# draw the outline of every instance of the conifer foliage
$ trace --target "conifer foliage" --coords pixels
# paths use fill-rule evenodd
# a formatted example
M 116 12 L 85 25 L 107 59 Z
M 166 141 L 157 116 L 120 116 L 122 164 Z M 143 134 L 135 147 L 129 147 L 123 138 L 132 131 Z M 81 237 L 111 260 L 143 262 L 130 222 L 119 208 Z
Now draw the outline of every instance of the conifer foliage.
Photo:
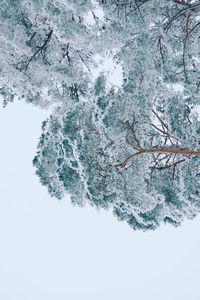
M 0 83 L 0 91 L 4 106 L 18 97 L 41 107 L 55 106 L 51 115 L 42 125 L 42 133 L 39 141 L 37 153 L 33 161 L 41 183 L 47 187 L 50 194 L 59 199 L 63 198 L 68 194 L 74 204 L 83 206 L 87 203 L 97 208 L 111 209 L 117 218 L 126 222 L 135 230 L 145 230 L 155 229 L 163 223 L 168 223 L 177 226 L 186 218 L 194 218 L 200 211 L 200 56 L 199 52 L 200 22 L 200 1 L 174 0 L 90 0 L 69 0 L 3 1 L 0 10 L 1 39 L 0 50 L 2 59 Z M 121 67 L 123 80 L 121 86 L 116 86 L 109 81 L 108 74 L 102 70 L 95 79 L 94 72 L 96 67 L 100 68 L 104 59 L 108 54 L 116 65 Z

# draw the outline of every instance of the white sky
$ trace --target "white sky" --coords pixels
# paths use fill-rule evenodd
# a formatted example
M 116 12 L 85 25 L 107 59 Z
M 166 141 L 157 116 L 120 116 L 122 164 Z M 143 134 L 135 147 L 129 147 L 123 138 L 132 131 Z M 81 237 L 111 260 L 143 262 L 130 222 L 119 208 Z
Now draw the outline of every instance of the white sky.
M 67 199 L 62 201 L 50 198 L 45 188 L 41 186 L 38 179 L 34 174 L 32 163 L 40 133 L 41 122 L 48 113 L 19 102 L 10 105 L 5 109 L 0 108 L 0 136 L 1 140 L 0 157 L 0 299 L 5 300 L 128 300 L 189 300 L 200 300 L 200 294 L 200 236 L 199 232 L 200 224 L 200 217 L 192 221 L 186 221 L 180 228 L 176 229 L 170 226 L 164 226 L 157 231 L 144 233 L 132 231 L 125 223 L 120 223 L 108 212 L 99 213 L 91 208 L 73 208 Z

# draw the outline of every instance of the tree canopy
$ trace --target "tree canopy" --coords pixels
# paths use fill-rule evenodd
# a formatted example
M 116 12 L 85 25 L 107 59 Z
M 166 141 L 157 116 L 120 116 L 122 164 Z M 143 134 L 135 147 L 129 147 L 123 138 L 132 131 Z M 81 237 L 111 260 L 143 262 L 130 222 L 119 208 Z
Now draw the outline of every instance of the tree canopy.
M 0 50 L 2 59 L 0 89 L 4 106 L 16 97 L 44 108 L 56 103 L 51 115 L 42 125 L 42 133 L 39 141 L 37 153 L 33 161 L 41 183 L 47 187 L 50 195 L 60 199 L 69 194 L 73 203 L 83 206 L 87 203 L 98 208 L 111 209 L 117 218 L 127 222 L 134 230 L 144 230 L 155 229 L 163 223 L 169 223 L 177 226 L 186 218 L 194 218 L 200 210 L 200 60 L 199 48 L 200 10 L 199 1 L 175 0 L 130 0 L 52 1 L 44 0 L 32 1 L 18 0 L 13 4 L 9 1 L 3 1 L 0 9 L 1 35 L 1 43 Z M 96 67 L 100 67 L 106 55 L 110 56 L 116 65 L 121 66 L 123 80 L 121 86 L 110 84 L 106 72 L 101 71 L 95 79 L 93 71 Z

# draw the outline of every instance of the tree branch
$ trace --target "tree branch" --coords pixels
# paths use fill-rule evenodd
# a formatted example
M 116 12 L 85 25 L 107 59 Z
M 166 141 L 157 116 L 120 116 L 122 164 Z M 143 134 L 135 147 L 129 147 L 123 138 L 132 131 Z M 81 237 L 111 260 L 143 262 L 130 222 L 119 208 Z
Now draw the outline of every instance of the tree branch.
M 188 149 L 170 148 L 166 148 L 162 147 L 158 148 L 154 147 L 152 148 L 142 149 L 137 152 L 134 153 L 126 158 L 123 162 L 116 164 L 112 165 L 117 169 L 120 169 L 126 167 L 129 162 L 137 156 L 139 156 L 145 154 L 150 154 L 154 153 L 161 154 L 170 154 L 185 155 L 196 156 L 200 156 L 200 151 L 196 151 Z
M 26 73 L 26 72 L 30 64 L 36 56 L 46 48 L 51 38 L 53 32 L 52 28 L 46 36 L 47 36 L 47 37 L 44 42 L 42 46 L 38 46 L 38 48 L 34 54 L 29 58 L 25 66 L 24 71 L 25 69 L 25 75 Z

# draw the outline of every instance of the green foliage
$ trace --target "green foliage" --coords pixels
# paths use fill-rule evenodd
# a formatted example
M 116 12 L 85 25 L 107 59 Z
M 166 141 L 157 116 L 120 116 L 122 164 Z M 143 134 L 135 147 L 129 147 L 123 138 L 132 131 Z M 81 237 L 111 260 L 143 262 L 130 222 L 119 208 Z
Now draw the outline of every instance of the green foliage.
M 48 120 L 44 121 L 37 154 L 33 161 L 41 183 L 47 187 L 50 194 L 60 199 L 69 194 L 73 203 L 79 205 L 87 203 L 98 208 L 111 209 L 118 219 L 126 222 L 135 230 L 152 230 L 167 222 L 177 227 L 186 218 L 194 218 L 200 210 L 200 172 L 199 165 L 200 139 L 200 120 L 198 110 L 200 100 L 200 77 L 199 28 L 200 4 L 196 1 L 150 0 L 123 1 L 119 0 L 87 1 L 63 0 L 53 1 L 43 0 L 31 1 L 27 0 L 9 1 L 2 0 L 0 11 L 0 24 L 2 33 L 0 37 L 0 54 L 2 59 L 0 85 L 0 92 L 5 106 L 17 97 L 43 107 L 53 104 L 57 104 Z M 111 86 L 106 72 L 101 71 L 95 80 L 92 74 L 95 66 L 100 68 L 102 60 L 109 54 L 115 64 L 122 67 L 123 86 Z M 101 56 L 99 64 L 95 58 Z
M 135 157 L 131 163 L 121 169 L 115 166 L 131 155 L 136 150 L 132 147 L 138 147 L 135 137 L 129 125 L 134 123 L 138 141 L 147 149 L 151 146 L 149 137 L 153 136 L 156 142 L 162 143 L 162 138 L 152 130 L 149 118 L 140 115 L 143 108 L 146 113 L 148 108 L 145 109 L 144 103 L 131 98 L 122 88 L 119 92 L 112 90 L 106 93 L 100 98 L 94 89 L 94 94 L 89 100 L 77 103 L 73 110 L 68 111 L 64 109 L 56 111 L 56 121 L 51 118 L 48 122 L 43 134 L 46 138 L 46 144 L 39 145 L 36 165 L 39 170 L 45 166 L 48 176 L 45 183 L 48 187 L 52 185 L 52 177 L 59 179 L 55 190 L 62 190 L 62 194 L 70 193 L 73 203 L 81 205 L 88 203 L 98 208 L 110 208 L 118 219 L 125 221 L 135 230 L 145 230 L 154 229 L 163 223 L 169 223 L 178 226 L 185 217 L 193 218 L 199 212 L 199 186 L 200 182 L 199 167 L 199 157 L 194 157 L 186 160 L 174 172 L 173 168 L 154 168 L 152 155 L 148 154 Z M 52 163 L 49 168 L 45 161 L 46 153 L 42 151 L 48 147 L 48 155 L 52 153 L 47 161 Z M 190 129 L 189 134 L 178 142 L 187 145 L 186 137 L 190 140 Z M 184 122 L 177 125 L 186 134 Z M 104 99 L 104 107 L 99 106 L 99 99 Z M 62 163 L 58 163 L 58 157 L 52 149 L 57 152 Z M 186 119 L 188 115 L 183 113 L 182 119 Z M 163 154 L 160 158 L 166 162 Z M 149 109 L 148 116 L 153 115 Z M 54 129 L 56 122 L 58 131 Z M 51 193 L 55 197 L 54 189 Z M 59 147 L 63 150 L 59 152 Z

